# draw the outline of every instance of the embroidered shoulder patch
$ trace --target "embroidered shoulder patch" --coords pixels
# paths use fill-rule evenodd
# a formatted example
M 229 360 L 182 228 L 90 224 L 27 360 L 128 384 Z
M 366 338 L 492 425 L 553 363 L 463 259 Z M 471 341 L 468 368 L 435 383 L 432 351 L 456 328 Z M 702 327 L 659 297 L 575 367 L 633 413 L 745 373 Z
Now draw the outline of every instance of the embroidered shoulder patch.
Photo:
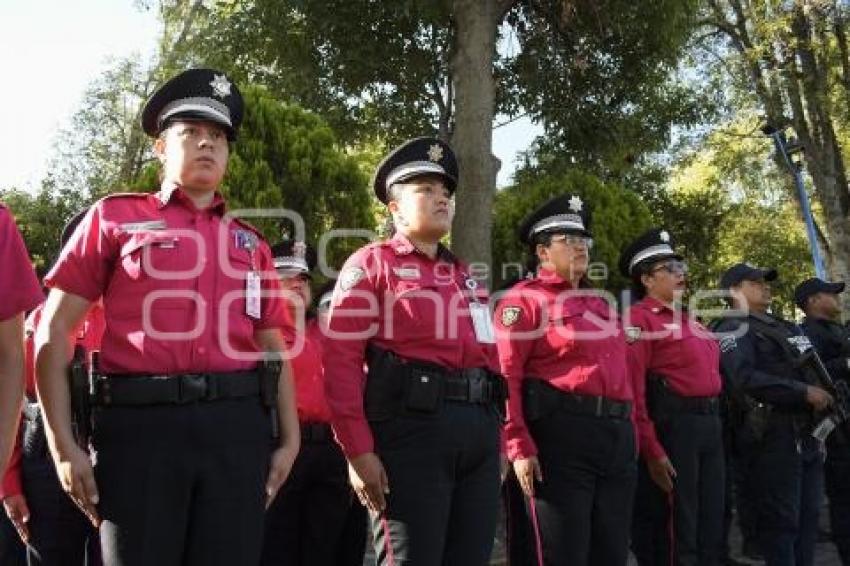
M 503 326 L 508 327 L 512 326 L 520 320 L 522 309 L 519 307 L 508 306 L 510 307 L 504 307 L 501 312 L 501 322 Z

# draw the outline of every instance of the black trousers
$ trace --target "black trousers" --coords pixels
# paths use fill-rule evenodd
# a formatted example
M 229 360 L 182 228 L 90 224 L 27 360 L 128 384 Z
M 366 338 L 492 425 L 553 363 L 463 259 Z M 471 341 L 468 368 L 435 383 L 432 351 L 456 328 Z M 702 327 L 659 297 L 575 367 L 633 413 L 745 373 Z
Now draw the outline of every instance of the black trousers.
M 850 438 L 841 439 L 834 434 L 828 440 L 827 458 L 824 466 L 826 490 L 829 500 L 832 537 L 837 548 L 843 565 L 850 566 Z
M 530 424 L 530 430 L 538 448 L 544 482 L 536 484 L 533 502 L 538 516 L 545 564 L 559 566 L 622 566 L 626 564 L 636 476 L 636 441 L 634 427 L 629 420 L 574 415 L 563 412 L 556 412 Z
M 261 564 L 268 566 L 361 566 L 364 558 L 367 524 L 367 513 L 354 496 L 349 486 L 347 464 L 340 448 L 330 437 L 316 441 L 302 439 L 301 450 L 295 462 L 289 478 L 266 513 L 265 534 Z
M 26 548 L 20 538 L 11 522 L 4 511 L 0 511 L 0 566 L 26 566 Z
M 156 565 L 208 566 L 259 563 L 262 544 L 265 492 L 271 445 L 270 417 L 257 398 L 180 405 L 106 408 L 96 410 L 93 443 L 96 452 L 95 473 L 100 495 L 98 510 L 103 521 L 100 533 L 103 558 L 105 566 Z
M 62 489 L 55 467 L 46 449 L 43 429 L 33 427 L 33 423 L 27 422 L 25 428 L 25 435 L 41 435 L 41 442 L 23 442 L 25 446 L 22 463 L 23 490 L 30 512 L 28 527 L 30 532 L 30 541 L 27 547 L 27 563 L 31 566 L 39 565 L 48 566 L 59 565 L 78 566 L 99 564 L 99 550 L 97 546 L 97 532 L 85 516 Z M 42 448 L 34 453 L 27 450 L 28 445 Z
M 511 465 L 502 484 L 502 495 L 504 508 L 507 552 L 509 566 L 536 566 L 537 564 L 535 536 L 532 523 L 526 506 L 525 497 L 518 480 Z
M 632 530 L 632 549 L 640 566 L 711 566 L 719 564 L 723 556 L 725 469 L 721 420 L 718 416 L 683 413 L 669 416 L 656 422 L 656 431 L 663 446 L 677 473 L 672 494 L 665 494 L 651 479 L 646 464 L 642 462 L 640 467 Z
M 403 565 L 428 566 L 446 565 L 481 566 L 488 564 L 494 540 L 499 500 L 499 421 L 492 407 L 447 402 L 436 415 L 396 417 L 390 420 L 371 423 L 377 451 L 387 472 L 390 492 L 387 496 L 387 508 L 382 515 L 370 514 L 377 563 L 386 566 Z
M 823 492 L 823 463 L 822 456 L 814 439 L 804 431 L 795 431 L 788 416 L 782 416 L 782 420 L 773 424 L 760 441 L 754 442 L 745 452 L 749 462 L 746 468 L 752 476 L 751 484 L 755 490 L 754 499 L 757 511 L 757 529 L 760 548 L 768 566 L 811 566 L 814 562 L 814 554 L 817 537 L 819 511 Z

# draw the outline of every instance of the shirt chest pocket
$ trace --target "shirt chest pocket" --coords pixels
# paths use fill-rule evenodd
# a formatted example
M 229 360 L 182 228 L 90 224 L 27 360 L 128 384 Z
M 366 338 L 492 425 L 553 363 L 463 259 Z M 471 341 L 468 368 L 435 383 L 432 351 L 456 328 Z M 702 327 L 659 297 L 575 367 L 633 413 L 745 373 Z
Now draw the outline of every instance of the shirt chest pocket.
M 128 279 L 137 282 L 156 282 L 158 286 L 180 288 L 188 286 L 188 282 L 198 277 L 204 269 L 206 258 L 200 254 L 198 244 L 193 239 L 166 233 L 146 232 L 134 234 L 122 244 L 120 254 L 120 267 Z
M 426 336 L 436 336 L 445 326 L 445 315 L 447 308 L 436 285 L 414 281 L 397 281 L 388 295 L 388 300 L 385 306 L 384 320 L 386 328 L 396 334 Z

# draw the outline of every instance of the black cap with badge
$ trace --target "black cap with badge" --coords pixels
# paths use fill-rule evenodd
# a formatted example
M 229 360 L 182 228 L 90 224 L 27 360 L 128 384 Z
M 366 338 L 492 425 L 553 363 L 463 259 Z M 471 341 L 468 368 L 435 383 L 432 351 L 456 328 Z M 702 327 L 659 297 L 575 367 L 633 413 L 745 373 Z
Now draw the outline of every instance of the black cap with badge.
M 746 263 L 737 263 L 725 271 L 721 277 L 720 282 L 720 288 L 725 289 L 738 285 L 743 280 L 753 280 L 763 279 L 766 281 L 772 281 L 776 279 L 778 275 L 777 271 L 771 268 L 765 269 L 758 268 Z
M 303 276 L 307 278 L 312 278 L 310 272 L 315 268 L 317 261 L 317 255 L 312 247 L 301 241 L 285 240 L 271 247 L 274 266 L 279 275 L 286 278 L 298 276 Z
M 619 258 L 619 269 L 624 276 L 630 277 L 637 266 L 645 262 L 654 262 L 670 258 L 682 260 L 682 256 L 674 251 L 674 241 L 667 230 L 657 227 L 648 230 L 627 246 Z
M 203 120 L 216 123 L 224 127 L 230 141 L 235 140 L 243 118 L 244 102 L 241 93 L 234 83 L 222 72 L 212 69 L 199 68 L 187 70 L 177 75 L 158 88 L 145 105 L 141 118 L 143 130 L 150 136 L 156 137 L 171 120 L 179 119 L 190 120 Z
M 372 183 L 375 194 L 380 201 L 387 204 L 387 191 L 391 185 L 411 179 L 418 176 L 430 174 L 441 176 L 444 180 L 448 189 L 451 193 L 455 192 L 459 171 L 456 157 L 450 146 L 437 138 L 427 137 L 420 137 L 405 142 L 390 152 L 377 167 Z
M 812 296 L 819 293 L 838 294 L 842 293 L 845 288 L 845 282 L 827 282 L 818 278 L 811 278 L 802 282 L 795 288 L 794 295 L 794 300 L 798 307 L 804 309 L 807 299 Z
M 578 195 L 562 195 L 549 200 L 525 218 L 518 229 L 518 236 L 520 240 L 527 244 L 531 243 L 536 235 L 552 233 L 561 234 L 578 234 L 589 238 L 592 236 L 589 230 L 590 224 L 590 213 L 587 206 Z

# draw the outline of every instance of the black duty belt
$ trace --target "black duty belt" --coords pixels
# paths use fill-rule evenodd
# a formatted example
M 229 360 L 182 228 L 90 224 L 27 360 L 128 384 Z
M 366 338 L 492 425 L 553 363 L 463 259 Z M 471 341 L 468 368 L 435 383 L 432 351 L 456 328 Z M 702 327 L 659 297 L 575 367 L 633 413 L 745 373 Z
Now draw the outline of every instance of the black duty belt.
M 328 423 L 320 422 L 300 422 L 299 425 L 301 433 L 301 438 L 304 443 L 328 443 L 333 441 L 333 432 L 331 427 Z
M 93 383 L 93 401 L 95 405 L 103 406 L 120 405 L 126 406 L 145 405 L 185 404 L 251 397 L 259 397 L 261 393 L 261 381 L 257 370 L 223 373 L 183 374 L 165 376 L 129 375 L 125 374 L 98 376 Z
M 563 412 L 577 415 L 626 420 L 631 416 L 632 406 L 630 402 L 615 400 L 602 396 L 584 395 L 561 390 L 547 382 L 536 377 L 528 376 L 522 382 L 523 404 L 526 420 L 532 422 L 547 416 L 554 412 Z
M 559 395 L 560 399 L 560 404 L 559 409 L 565 412 L 575 414 L 606 418 L 623 419 L 628 419 L 631 414 L 631 402 L 619 401 L 600 396 L 582 395 L 563 392 Z
M 462 402 L 477 404 L 486 404 L 496 402 L 502 402 L 504 398 L 504 390 L 490 376 L 489 372 L 482 368 L 468 368 L 450 373 L 444 377 L 443 399 L 447 401 Z
M 679 413 L 709 415 L 718 415 L 720 412 L 720 400 L 718 396 L 710 397 L 687 397 L 675 395 L 671 395 L 670 398 L 665 400 L 666 406 L 666 410 L 671 413 Z

